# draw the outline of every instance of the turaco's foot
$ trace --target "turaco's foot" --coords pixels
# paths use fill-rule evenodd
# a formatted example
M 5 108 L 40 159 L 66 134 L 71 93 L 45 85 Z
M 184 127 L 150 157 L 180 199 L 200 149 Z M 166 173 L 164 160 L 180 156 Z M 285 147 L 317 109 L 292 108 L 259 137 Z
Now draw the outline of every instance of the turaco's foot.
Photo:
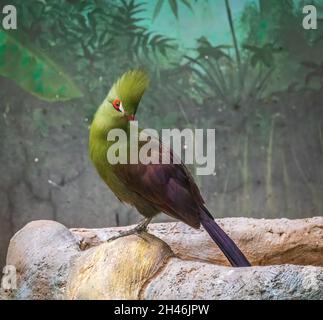
M 133 234 L 137 234 L 140 235 L 140 233 L 146 231 L 149 223 L 151 222 L 152 218 L 144 218 L 137 226 L 132 229 L 125 231 L 119 233 L 119 234 L 108 239 L 107 242 L 109 242 L 117 239 L 123 237 L 128 236 Z

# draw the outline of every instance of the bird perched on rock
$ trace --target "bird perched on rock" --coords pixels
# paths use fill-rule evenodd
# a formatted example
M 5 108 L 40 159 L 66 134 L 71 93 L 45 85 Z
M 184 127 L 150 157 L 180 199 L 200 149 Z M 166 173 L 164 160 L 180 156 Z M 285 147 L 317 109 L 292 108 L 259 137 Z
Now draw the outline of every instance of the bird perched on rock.
M 172 161 L 176 156 L 171 149 L 164 148 L 161 143 L 157 149 L 152 149 L 150 156 L 160 160 L 164 151 L 169 153 L 171 162 L 167 164 L 153 162 L 148 163 L 140 161 L 136 164 L 128 163 L 121 163 L 111 164 L 107 158 L 107 153 L 113 142 L 107 140 L 107 135 L 111 129 L 122 129 L 126 134 L 128 143 L 130 128 L 130 121 L 134 120 L 138 105 L 149 83 L 148 75 L 142 70 L 131 70 L 122 75 L 111 88 L 106 98 L 98 109 L 91 125 L 89 144 L 90 156 L 100 176 L 120 201 L 127 203 L 136 208 L 145 218 L 136 228 L 114 237 L 115 238 L 146 230 L 147 226 L 153 217 L 159 213 L 163 212 L 185 223 L 194 228 L 198 228 L 202 225 L 230 262 L 232 266 L 239 267 L 251 266 L 249 262 L 233 241 L 218 225 L 204 204 L 204 201 L 193 178 L 183 163 Z M 124 148 L 129 149 L 129 142 Z M 143 142 L 138 141 L 139 148 Z M 156 138 L 156 143 L 160 142 Z

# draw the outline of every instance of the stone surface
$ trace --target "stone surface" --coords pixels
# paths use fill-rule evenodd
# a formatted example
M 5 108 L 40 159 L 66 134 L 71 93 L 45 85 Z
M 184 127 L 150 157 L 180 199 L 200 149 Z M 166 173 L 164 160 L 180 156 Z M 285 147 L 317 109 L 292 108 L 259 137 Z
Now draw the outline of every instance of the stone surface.
M 275 219 L 271 220 L 246 218 L 226 218 L 216 220 L 219 224 L 243 250 L 246 255 L 253 265 L 263 265 L 284 264 L 289 263 L 303 265 L 309 265 L 323 266 L 323 217 L 314 217 L 314 218 L 290 220 L 291 219 Z M 177 223 L 165 223 L 151 224 L 148 231 L 167 243 L 178 257 L 185 259 L 204 261 L 222 265 L 229 265 L 225 257 L 203 229 L 197 230 L 193 229 L 180 222 Z M 72 229 L 73 233 L 78 236 L 84 247 L 89 247 L 98 244 L 115 235 L 120 231 L 128 229 L 124 227 L 122 228 L 92 229 Z
M 16 267 L 18 289 L 12 292 L 1 293 L 3 298 L 28 299 L 323 299 L 322 234 L 322 218 L 318 218 L 290 221 L 286 219 L 280 220 L 240 219 L 221 219 L 219 222 L 237 242 L 253 264 L 267 264 L 284 262 L 280 265 L 254 266 L 250 268 L 234 268 L 219 265 L 224 262 L 214 243 L 209 241 L 207 235 L 201 230 L 196 231 L 179 223 L 153 224 L 150 229 L 154 235 L 145 233 L 121 238 L 111 242 L 102 242 L 116 233 L 116 228 L 91 230 L 77 229 L 70 230 L 61 224 L 53 221 L 36 221 L 28 224 L 11 239 L 6 263 Z M 271 246 L 275 255 L 269 255 Z M 281 249 L 281 257 L 277 258 Z M 300 263 L 308 266 L 295 265 Z M 296 256 L 302 256 L 297 261 Z M 265 229 L 267 232 L 261 236 Z
M 28 224 L 11 239 L 8 251 L 7 260 L 7 264 L 15 266 L 17 271 L 18 289 L 15 295 L 16 299 L 61 299 L 64 295 L 67 277 L 69 273 L 71 263 L 74 257 L 80 254 L 79 246 L 73 234 L 65 227 L 57 222 L 45 220 L 40 220 Z
M 81 258 L 77 260 L 71 271 L 66 293 L 66 297 L 70 299 L 138 299 L 141 291 L 144 285 L 167 261 L 169 257 L 173 255 L 171 249 L 164 242 L 153 236 L 146 233 L 141 237 L 135 235 L 118 239 L 112 242 L 107 242 L 97 247 L 89 249 Z
M 176 258 L 170 260 L 166 267 L 162 272 L 147 285 L 141 297 L 143 299 L 176 299 L 179 297 L 182 299 L 208 299 L 213 300 L 218 299 L 225 300 L 262 299 L 271 300 L 294 299 L 323 299 L 323 267 L 287 265 L 272 266 L 245 268 L 236 268 L 222 267 L 210 264 L 193 261 L 184 261 Z

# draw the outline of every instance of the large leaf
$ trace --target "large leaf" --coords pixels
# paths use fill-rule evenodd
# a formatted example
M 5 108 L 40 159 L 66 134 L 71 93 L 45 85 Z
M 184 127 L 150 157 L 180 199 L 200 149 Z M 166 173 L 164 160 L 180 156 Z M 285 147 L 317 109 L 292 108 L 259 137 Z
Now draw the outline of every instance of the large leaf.
M 78 98 L 83 96 L 80 90 L 66 74 L 50 59 L 41 53 L 22 44 L 19 40 L 12 36 L 7 32 L 0 30 L 0 75 L 7 77 L 14 81 L 25 90 L 41 99 L 48 101 L 54 101 L 69 100 L 73 98 Z

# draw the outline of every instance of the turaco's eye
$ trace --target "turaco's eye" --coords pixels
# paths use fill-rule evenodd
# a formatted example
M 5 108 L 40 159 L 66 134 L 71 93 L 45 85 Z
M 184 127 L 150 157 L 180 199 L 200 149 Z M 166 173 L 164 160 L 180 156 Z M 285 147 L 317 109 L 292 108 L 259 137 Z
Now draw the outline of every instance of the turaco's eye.
M 122 107 L 122 103 L 119 99 L 115 99 L 112 104 L 113 104 L 113 106 L 116 110 L 120 112 L 124 112 L 123 105 Z

